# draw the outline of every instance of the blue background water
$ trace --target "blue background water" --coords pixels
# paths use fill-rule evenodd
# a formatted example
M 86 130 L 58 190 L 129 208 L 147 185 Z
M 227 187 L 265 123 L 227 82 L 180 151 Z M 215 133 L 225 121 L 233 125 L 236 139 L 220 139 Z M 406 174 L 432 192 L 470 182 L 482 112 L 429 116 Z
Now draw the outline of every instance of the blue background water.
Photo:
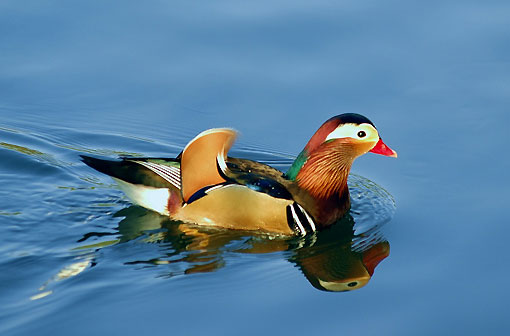
M 137 1 L 5 1 L 0 2 L 0 271 L 0 333 L 5 335 L 121 333 L 250 335 L 339 333 L 368 335 L 501 334 L 508 330 L 508 215 L 509 161 L 507 153 L 510 94 L 510 4 L 506 1 L 260 1 L 243 4 L 235 1 L 155 1 L 143 4 Z M 359 112 L 373 119 L 386 143 L 399 152 L 398 160 L 368 154 L 356 161 L 353 171 L 387 188 L 396 199 L 397 211 L 386 232 L 392 251 L 366 287 L 348 294 L 316 291 L 282 253 L 239 254 L 226 247 L 221 268 L 214 272 L 183 275 L 180 264 L 143 266 L 129 262 L 165 256 L 172 261 L 172 245 L 127 236 L 126 242 L 97 249 L 92 261 L 80 246 L 124 238 L 118 227 L 122 217 L 111 217 L 129 204 L 109 180 L 79 162 L 78 154 L 90 152 L 114 157 L 118 154 L 174 155 L 197 133 L 209 127 L 231 126 L 243 133 L 233 152 L 276 162 L 297 154 L 322 121 L 342 112 Z M 79 261 L 86 265 L 81 273 L 58 281 L 58 274 Z M 90 232 L 109 234 L 98 238 L 77 242 Z

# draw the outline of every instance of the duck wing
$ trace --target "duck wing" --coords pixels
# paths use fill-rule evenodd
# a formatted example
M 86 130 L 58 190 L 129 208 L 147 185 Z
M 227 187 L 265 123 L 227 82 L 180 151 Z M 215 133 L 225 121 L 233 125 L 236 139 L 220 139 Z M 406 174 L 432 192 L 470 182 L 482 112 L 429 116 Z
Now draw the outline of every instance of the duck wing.
M 226 164 L 226 168 L 221 171 L 222 174 L 227 181 L 245 186 L 253 190 L 264 193 L 276 198 L 281 198 L 291 200 L 292 196 L 288 190 L 286 185 L 292 182 L 284 178 L 284 173 L 272 167 L 252 160 L 234 158 L 228 157 Z
M 201 133 L 188 143 L 181 155 L 181 189 L 183 200 L 186 202 L 196 193 L 204 188 L 220 184 L 226 182 L 225 178 L 220 172 L 219 166 L 225 166 L 225 160 L 228 151 L 233 144 L 237 136 L 237 131 L 227 128 L 216 128 L 207 130 Z

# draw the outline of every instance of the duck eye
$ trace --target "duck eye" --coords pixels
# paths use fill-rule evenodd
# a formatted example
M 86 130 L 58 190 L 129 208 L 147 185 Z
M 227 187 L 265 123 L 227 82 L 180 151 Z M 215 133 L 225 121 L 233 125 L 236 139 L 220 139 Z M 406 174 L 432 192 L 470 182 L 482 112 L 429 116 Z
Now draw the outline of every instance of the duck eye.
M 365 137 L 366 136 L 366 132 L 364 131 L 359 131 L 357 134 L 358 137 L 361 138 Z

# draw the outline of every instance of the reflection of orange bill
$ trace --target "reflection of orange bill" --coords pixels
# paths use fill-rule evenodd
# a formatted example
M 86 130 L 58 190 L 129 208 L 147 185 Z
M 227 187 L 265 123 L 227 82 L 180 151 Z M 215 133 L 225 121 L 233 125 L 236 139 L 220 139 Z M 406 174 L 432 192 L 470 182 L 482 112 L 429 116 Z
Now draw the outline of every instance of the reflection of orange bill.
M 389 255 L 390 251 L 390 247 L 388 242 L 382 242 L 375 245 L 368 250 L 363 252 L 363 262 L 369 274 L 373 275 L 376 266 L 384 259 Z

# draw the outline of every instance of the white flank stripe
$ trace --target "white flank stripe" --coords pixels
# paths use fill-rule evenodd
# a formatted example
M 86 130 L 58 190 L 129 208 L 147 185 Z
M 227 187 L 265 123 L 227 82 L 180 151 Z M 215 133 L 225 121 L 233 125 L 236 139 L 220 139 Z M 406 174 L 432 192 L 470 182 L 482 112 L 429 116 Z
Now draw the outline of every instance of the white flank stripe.
M 316 228 L 314 223 L 312 219 L 304 209 L 297 203 L 296 203 L 299 208 L 300 208 L 302 213 L 304 213 L 312 229 L 312 231 L 316 231 Z
M 170 167 L 165 165 L 157 164 L 151 162 L 139 161 L 135 161 L 131 161 L 137 163 L 147 168 L 155 173 L 179 189 L 181 188 L 180 177 L 180 169 L 175 167 Z
M 306 233 L 306 232 L 296 213 L 294 208 L 292 205 L 290 206 L 293 217 L 301 232 L 301 235 L 305 235 Z
M 214 186 L 206 190 L 205 189 L 205 193 L 207 193 L 207 194 L 212 191 L 223 187 L 223 188 L 227 186 L 224 185 L 216 185 L 218 186 Z
M 217 156 L 217 161 L 220 168 L 225 175 L 226 173 L 228 168 L 226 162 L 225 163 L 225 158 L 222 152 L 219 152 Z

